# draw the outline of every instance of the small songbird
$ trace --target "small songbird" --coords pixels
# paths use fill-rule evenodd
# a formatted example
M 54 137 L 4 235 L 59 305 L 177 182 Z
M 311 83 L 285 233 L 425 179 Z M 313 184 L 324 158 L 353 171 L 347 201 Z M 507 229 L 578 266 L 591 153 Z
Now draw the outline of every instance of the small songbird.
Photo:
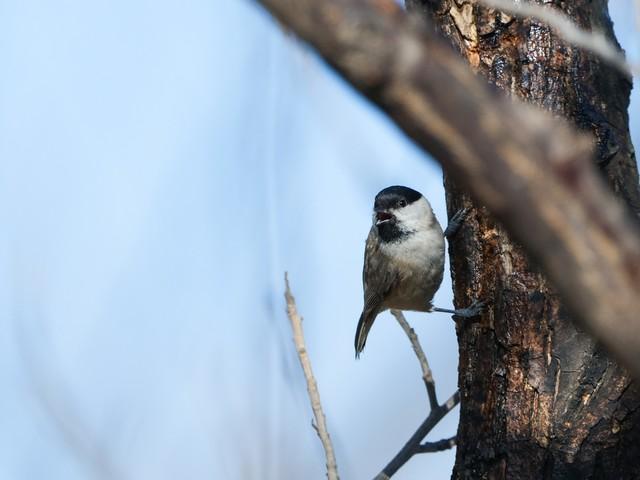
M 431 302 L 443 279 L 444 267 L 444 238 L 455 232 L 466 213 L 466 209 L 457 213 L 444 233 L 429 203 L 421 193 L 405 186 L 391 186 L 380 191 L 375 198 L 372 226 L 366 242 L 363 273 L 364 307 L 358 323 L 355 338 L 356 358 L 362 352 L 369 332 L 377 315 L 388 309 L 408 310 L 423 312 L 441 311 L 465 317 L 479 315 L 482 303 L 475 302 L 467 309 L 451 310 L 434 307 Z

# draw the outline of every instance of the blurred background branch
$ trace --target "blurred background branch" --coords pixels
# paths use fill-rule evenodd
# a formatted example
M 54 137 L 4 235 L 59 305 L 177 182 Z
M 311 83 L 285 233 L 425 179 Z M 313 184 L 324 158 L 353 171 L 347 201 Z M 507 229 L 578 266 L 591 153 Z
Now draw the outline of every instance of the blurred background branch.
M 43 356 L 48 352 L 43 339 L 37 345 L 23 324 L 16 322 L 14 328 L 16 345 L 23 361 L 25 377 L 32 393 L 45 414 L 45 418 L 50 421 L 52 428 L 78 460 L 80 464 L 84 465 L 91 478 L 102 480 L 128 480 L 127 472 L 118 466 L 107 448 L 106 439 L 102 439 L 82 413 L 82 407 L 78 403 L 64 377 L 58 373 L 53 362 Z
M 492 213 L 541 265 L 561 294 L 574 317 L 598 337 L 616 355 L 640 377 L 640 290 L 640 236 L 637 224 L 607 189 L 591 164 L 590 139 L 578 134 L 564 122 L 502 95 L 473 73 L 442 39 L 407 14 L 391 0 L 325 1 L 301 0 L 294 3 L 284 0 L 259 0 L 263 5 L 317 49 L 319 53 L 359 90 L 386 111 L 405 132 L 442 164 L 446 171 Z

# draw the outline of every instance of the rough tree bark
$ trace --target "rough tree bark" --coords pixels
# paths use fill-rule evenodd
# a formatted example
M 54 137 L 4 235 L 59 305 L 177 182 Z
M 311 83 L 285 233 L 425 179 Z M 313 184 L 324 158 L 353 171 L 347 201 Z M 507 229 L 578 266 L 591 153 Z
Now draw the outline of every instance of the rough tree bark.
M 557 295 L 523 251 L 480 206 L 450 245 L 456 306 L 464 306 L 470 297 L 490 300 L 490 306 L 479 323 L 457 323 L 460 355 L 459 380 L 461 407 L 456 464 L 453 475 L 454 479 L 640 479 L 640 388 L 623 369 L 611 361 L 595 341 L 571 322 Z M 573 122 L 578 128 L 595 135 L 598 166 L 611 188 L 637 215 L 640 211 L 637 168 L 628 128 L 629 80 L 585 51 L 564 44 L 546 27 L 528 19 L 517 19 L 466 0 L 406 0 L 409 8 L 427 15 L 475 69 L 500 89 Z M 583 28 L 601 28 L 615 41 L 606 0 L 551 1 Z M 445 180 L 449 214 L 471 203 L 449 176 Z

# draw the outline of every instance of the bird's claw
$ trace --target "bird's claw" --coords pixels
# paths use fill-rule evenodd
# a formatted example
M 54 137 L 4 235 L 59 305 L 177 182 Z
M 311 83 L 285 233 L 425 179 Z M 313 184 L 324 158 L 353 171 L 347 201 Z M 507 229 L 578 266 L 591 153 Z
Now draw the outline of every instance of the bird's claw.
M 452 216 L 451 222 L 460 222 L 464 220 L 468 214 L 470 210 L 466 207 L 464 207 L 460 209 Z
M 455 316 L 466 318 L 471 318 L 480 315 L 483 311 L 485 303 L 476 299 L 468 306 L 468 307 L 456 310 Z
M 465 207 L 460 209 L 453 215 L 448 224 L 445 230 L 444 235 L 447 239 L 451 237 L 457 232 L 467 216 L 469 212 L 468 208 Z

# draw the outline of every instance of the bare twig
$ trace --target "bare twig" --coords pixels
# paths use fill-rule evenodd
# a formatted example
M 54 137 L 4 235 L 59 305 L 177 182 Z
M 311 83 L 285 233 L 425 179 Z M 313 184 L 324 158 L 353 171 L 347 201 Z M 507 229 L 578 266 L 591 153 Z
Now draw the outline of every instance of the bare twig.
M 334 451 L 326 423 L 326 419 L 321 404 L 320 397 L 316 381 L 314 377 L 309 357 L 305 345 L 302 323 L 303 320 L 298 313 L 295 301 L 290 289 L 287 273 L 285 271 L 285 296 L 287 307 L 287 314 L 291 324 L 294 342 L 307 384 L 307 388 L 315 420 L 312 424 L 318 435 L 325 450 L 327 474 L 329 480 L 337 480 L 339 479 Z
M 402 312 L 398 310 L 391 310 L 392 314 L 396 319 L 408 337 L 412 345 L 414 351 L 419 361 L 422 371 L 422 376 L 427 392 L 431 410 L 437 409 L 439 405 L 438 403 L 435 385 L 430 367 L 429 366 L 428 361 L 415 332 L 405 318 Z
M 430 453 L 442 451 L 447 450 L 453 448 L 456 444 L 456 436 L 434 442 L 426 442 L 420 445 L 417 450 L 417 453 Z
M 625 74 L 631 76 L 637 70 L 628 64 L 623 54 L 607 37 L 603 32 L 597 30 L 589 31 L 580 28 L 568 17 L 548 4 L 540 5 L 525 1 L 514 2 L 513 0 L 479 0 L 486 5 L 519 17 L 530 17 L 540 21 L 552 28 L 557 35 L 573 45 L 590 51 Z

